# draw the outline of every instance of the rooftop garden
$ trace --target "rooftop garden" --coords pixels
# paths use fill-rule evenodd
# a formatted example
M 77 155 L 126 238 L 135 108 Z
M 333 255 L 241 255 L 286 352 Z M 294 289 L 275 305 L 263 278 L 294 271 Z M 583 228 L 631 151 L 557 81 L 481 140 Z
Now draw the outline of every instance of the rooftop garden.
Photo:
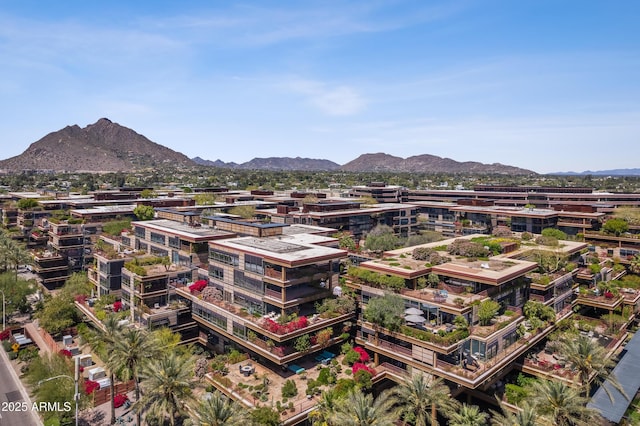
M 135 257 L 132 261 L 124 263 L 124 268 L 140 276 L 148 276 L 148 267 L 156 265 L 163 265 L 166 271 L 168 271 L 171 264 L 170 258 L 168 256 L 160 257 L 148 256 L 150 257 Z

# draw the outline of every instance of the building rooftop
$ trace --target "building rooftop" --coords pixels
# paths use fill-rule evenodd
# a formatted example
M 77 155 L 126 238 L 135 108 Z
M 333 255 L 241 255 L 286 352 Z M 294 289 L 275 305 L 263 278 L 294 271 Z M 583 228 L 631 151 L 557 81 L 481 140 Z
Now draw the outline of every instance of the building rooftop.
M 248 237 L 238 238 L 231 240 L 216 241 L 211 243 L 213 246 L 232 249 L 255 254 L 274 261 L 294 266 L 315 262 L 319 260 L 338 259 L 347 256 L 347 251 L 323 246 L 317 244 L 330 240 L 330 238 L 311 234 L 298 234 L 294 235 L 262 238 Z
M 205 241 L 218 238 L 233 237 L 235 234 L 226 231 L 218 230 L 205 226 L 196 227 L 166 219 L 156 219 L 158 220 L 132 222 L 132 225 L 145 227 L 146 228 L 172 234 L 193 241 Z
M 132 213 L 136 206 L 135 204 L 124 204 L 126 205 L 97 206 L 92 208 L 82 209 L 73 209 L 69 211 L 73 214 L 84 215 L 90 214 L 111 213 Z

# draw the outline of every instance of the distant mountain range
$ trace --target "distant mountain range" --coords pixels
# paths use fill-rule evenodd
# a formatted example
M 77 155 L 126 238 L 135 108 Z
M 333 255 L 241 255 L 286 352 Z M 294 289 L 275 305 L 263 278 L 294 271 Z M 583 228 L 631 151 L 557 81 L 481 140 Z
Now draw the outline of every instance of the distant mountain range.
M 9 171 L 38 170 L 43 171 L 98 172 L 131 171 L 160 167 L 194 167 L 201 166 L 238 169 L 300 171 L 398 172 L 417 173 L 462 173 L 523 175 L 536 174 L 533 171 L 497 163 L 487 164 L 476 162 L 462 162 L 427 154 L 403 158 L 383 153 L 364 154 L 342 166 L 327 159 L 293 158 L 285 157 L 255 158 L 248 162 L 240 164 L 218 160 L 212 161 L 197 157 L 190 159 L 185 155 L 153 142 L 133 130 L 113 122 L 106 118 L 101 118 L 95 123 L 82 128 L 77 125 L 69 126 L 47 135 L 30 145 L 23 153 L 0 162 L 0 170 Z
M 572 172 L 574 171 L 564 172 L 550 173 L 551 175 L 566 176 L 585 176 L 589 175 L 596 176 L 640 176 L 640 168 L 631 168 L 627 169 L 615 169 L 594 171 Z

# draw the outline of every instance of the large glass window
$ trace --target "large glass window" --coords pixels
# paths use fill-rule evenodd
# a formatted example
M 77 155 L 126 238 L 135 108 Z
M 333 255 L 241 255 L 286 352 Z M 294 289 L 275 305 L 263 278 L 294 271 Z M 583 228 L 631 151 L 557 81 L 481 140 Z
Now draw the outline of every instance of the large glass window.
M 151 241 L 156 243 L 164 245 L 166 244 L 166 240 L 164 235 L 158 233 L 152 232 L 151 231 L 150 236 Z
M 146 232 L 145 228 L 141 227 L 135 227 L 134 230 L 135 236 L 139 238 L 145 238 L 146 234 Z
M 263 261 L 260 257 L 249 255 L 245 255 L 245 270 L 257 273 L 263 275 L 264 273 Z
M 228 253 L 220 250 L 210 249 L 209 256 L 210 260 L 216 261 L 222 263 L 234 266 L 239 266 L 239 256 L 236 254 Z
M 262 281 L 258 280 L 248 277 L 241 271 L 234 270 L 234 285 L 251 291 L 260 294 L 264 294 L 264 285 Z
M 180 241 L 179 237 L 175 237 L 169 236 L 168 239 L 168 244 L 170 247 L 179 249 L 180 247 Z
M 216 279 L 223 281 L 224 279 L 224 271 L 222 268 L 211 265 L 209 267 L 209 276 Z

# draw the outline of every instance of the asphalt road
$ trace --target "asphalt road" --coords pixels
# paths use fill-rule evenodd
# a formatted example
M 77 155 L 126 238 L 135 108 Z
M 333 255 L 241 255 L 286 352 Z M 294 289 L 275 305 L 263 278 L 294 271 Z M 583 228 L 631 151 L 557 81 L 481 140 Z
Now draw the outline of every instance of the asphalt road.
M 31 410 L 31 402 L 17 375 L 10 365 L 7 355 L 1 347 L 0 350 L 0 426 L 38 426 L 43 425 L 37 414 Z

